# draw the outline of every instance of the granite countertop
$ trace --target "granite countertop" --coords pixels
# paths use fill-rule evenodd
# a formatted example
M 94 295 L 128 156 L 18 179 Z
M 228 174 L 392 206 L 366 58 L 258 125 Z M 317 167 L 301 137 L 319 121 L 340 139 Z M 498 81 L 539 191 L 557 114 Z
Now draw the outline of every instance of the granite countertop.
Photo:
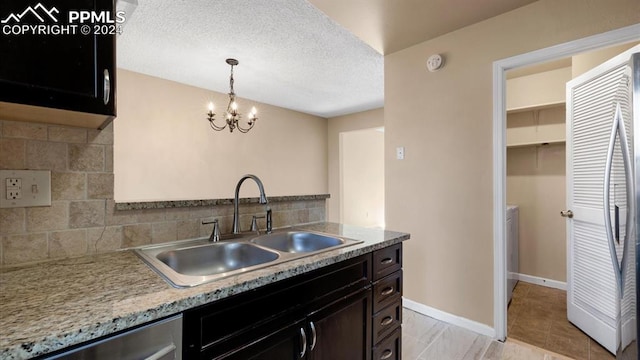
M 287 278 L 366 253 L 409 239 L 409 234 L 391 231 L 364 228 L 333 223 L 319 223 L 294 228 L 321 232 L 363 241 L 359 244 L 276 265 L 191 288 L 181 289 L 174 288 L 166 282 L 130 250 L 64 260 L 54 261 L 19 267 L 0 267 L 0 359 L 26 359 L 61 349 L 167 316 L 276 281 Z

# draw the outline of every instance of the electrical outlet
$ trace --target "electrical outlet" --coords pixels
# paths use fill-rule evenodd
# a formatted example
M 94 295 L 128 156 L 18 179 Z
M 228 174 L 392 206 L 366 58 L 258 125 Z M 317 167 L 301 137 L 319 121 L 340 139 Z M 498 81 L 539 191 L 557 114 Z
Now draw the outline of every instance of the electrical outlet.
M 6 181 L 6 199 L 9 200 L 21 199 L 22 197 L 22 179 L 20 178 L 7 178 Z
M 35 206 L 51 206 L 51 172 L 47 170 L 0 170 L 0 208 L 32 207 Z

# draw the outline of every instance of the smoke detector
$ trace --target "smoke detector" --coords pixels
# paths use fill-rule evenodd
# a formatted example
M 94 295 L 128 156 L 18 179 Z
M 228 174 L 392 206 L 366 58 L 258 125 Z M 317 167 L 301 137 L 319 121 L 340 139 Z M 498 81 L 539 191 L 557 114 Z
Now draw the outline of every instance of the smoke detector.
M 439 54 L 435 54 L 430 56 L 427 60 L 427 67 L 430 72 L 434 72 L 438 70 L 443 67 L 444 61 L 441 55 Z

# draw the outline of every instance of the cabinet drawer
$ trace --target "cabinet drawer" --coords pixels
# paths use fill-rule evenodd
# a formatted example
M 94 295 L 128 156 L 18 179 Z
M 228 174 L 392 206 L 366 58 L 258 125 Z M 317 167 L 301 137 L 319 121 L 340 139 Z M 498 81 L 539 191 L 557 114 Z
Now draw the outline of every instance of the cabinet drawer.
M 402 268 L 402 244 L 400 243 L 395 245 L 378 250 L 373 253 L 373 280 L 376 281 Z
M 382 279 L 373 285 L 373 306 L 374 314 L 386 307 L 397 301 L 401 303 L 402 289 L 402 271 L 400 270 Z
M 383 309 L 373 316 L 373 343 L 375 344 L 401 325 L 402 319 L 402 307 L 400 301 L 388 307 Z
M 401 352 L 401 328 L 397 328 L 393 333 L 383 340 L 372 349 L 372 360 L 398 360 L 402 359 Z

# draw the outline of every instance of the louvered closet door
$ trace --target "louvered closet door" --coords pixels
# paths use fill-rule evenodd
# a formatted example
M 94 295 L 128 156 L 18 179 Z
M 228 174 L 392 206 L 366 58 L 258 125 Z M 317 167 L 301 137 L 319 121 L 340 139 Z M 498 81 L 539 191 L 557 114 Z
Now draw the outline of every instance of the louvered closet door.
M 612 135 L 614 133 L 609 188 L 609 209 L 615 259 L 621 264 L 626 235 L 627 213 L 633 210 L 627 200 L 633 181 L 629 181 L 625 172 L 624 143 L 622 137 L 626 136 L 627 150 L 633 157 L 633 132 L 630 111 L 630 80 L 629 56 L 626 51 L 624 55 L 619 56 L 567 83 L 567 203 L 574 216 L 567 221 L 568 273 L 567 314 L 570 321 L 614 354 L 620 345 L 620 340 L 621 314 L 629 309 L 628 303 L 621 302 L 620 275 L 616 276 L 616 265 L 613 261 L 611 247 L 605 228 L 605 176 Z M 616 113 L 623 123 L 616 127 Z M 631 217 L 628 224 L 634 224 Z M 628 282 L 625 287 L 632 286 Z

